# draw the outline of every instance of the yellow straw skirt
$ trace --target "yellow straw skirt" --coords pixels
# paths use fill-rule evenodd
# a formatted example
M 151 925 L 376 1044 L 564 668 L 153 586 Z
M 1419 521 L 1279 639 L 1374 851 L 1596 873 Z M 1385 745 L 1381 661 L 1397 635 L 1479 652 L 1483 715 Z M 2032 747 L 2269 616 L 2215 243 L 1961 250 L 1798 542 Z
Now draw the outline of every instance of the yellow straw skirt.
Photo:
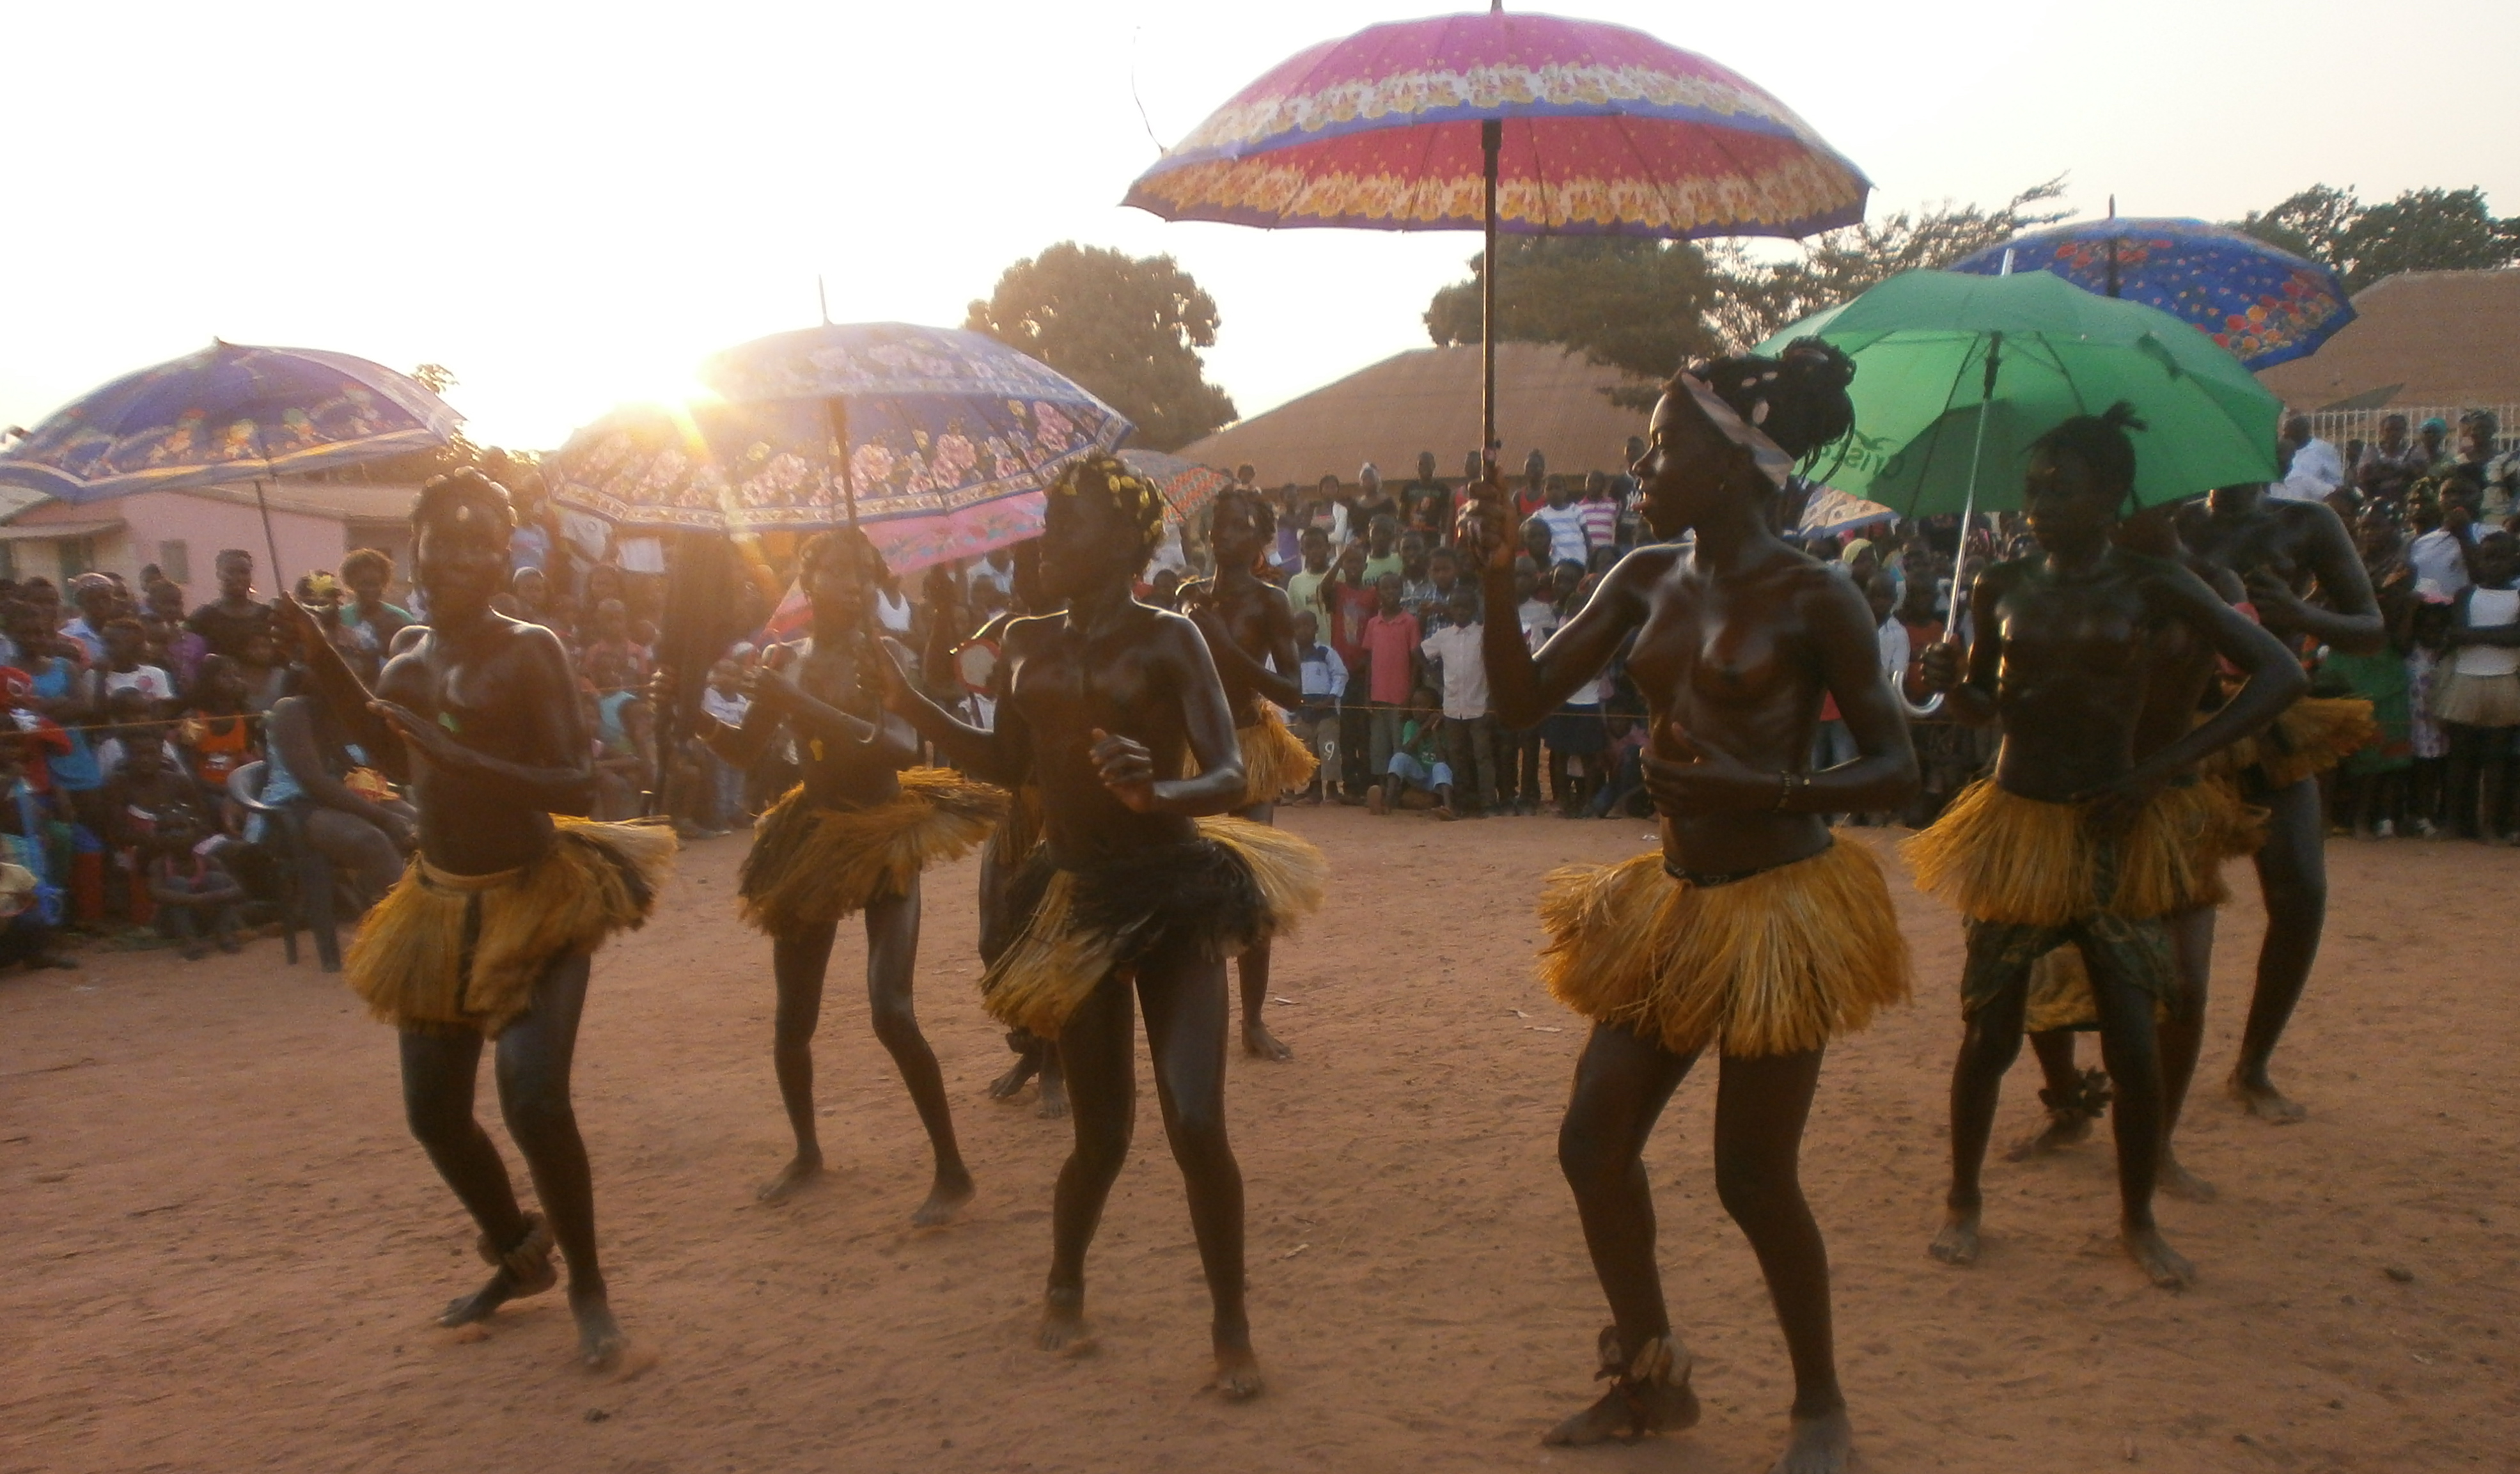
M 1019 785 L 1012 796 L 1005 815 L 989 838 L 987 852 L 990 861 L 1010 873 L 1028 859 L 1041 842 L 1044 833 L 1043 801 L 1039 784 L 1027 782 Z
M 1286 790 L 1308 786 L 1319 766 L 1318 760 L 1286 725 L 1276 707 L 1262 703 L 1258 721 L 1237 729 L 1237 742 L 1246 786 L 1237 809 L 1277 802 Z M 1194 756 L 1185 753 L 1184 776 L 1195 776 L 1200 771 Z
M 1001 1023 L 1056 1039 L 1069 1014 L 1112 972 L 1129 967 L 1159 947 L 1194 943 L 1213 956 L 1230 957 L 1291 929 L 1301 917 L 1318 910 L 1325 898 L 1328 866 L 1316 846 L 1273 826 L 1228 818 L 1201 818 L 1196 840 L 1151 848 L 1110 865 L 1076 871 L 1056 868 L 1048 845 L 1036 852 L 1012 898 L 1029 914 L 1023 929 L 987 970 L 981 982 L 984 1006 Z
M 873 808 L 849 810 L 811 807 L 801 785 L 792 789 L 761 819 L 739 879 L 740 914 L 745 921 L 772 936 L 790 936 L 837 921 L 882 896 L 902 894 L 927 865 L 955 860 L 978 846 L 1009 811 L 1006 791 L 946 769 L 920 767 L 901 772 L 898 796 Z
M 1877 860 L 1861 844 L 1839 843 L 1810 858 L 1715 886 L 1670 876 L 1658 852 L 1611 866 L 1561 867 L 1545 880 L 1539 912 L 1549 938 L 1542 952 L 1541 975 L 1554 998 L 1577 1012 L 1685 1054 L 1717 1044 L 1724 1053 L 1747 1057 L 1808 1050 L 1867 1026 L 1880 1008 L 1907 1001 L 1910 991 L 1910 957 Z
M 2326 771 L 2379 737 L 2371 700 L 2358 697 L 2303 697 L 2294 702 L 2265 731 L 2209 756 L 2199 768 L 2210 776 L 2236 778 L 2254 768 L 2269 788 L 2282 788 Z
M 652 913 L 677 847 L 674 831 L 662 822 L 604 824 L 556 815 L 553 842 L 540 859 L 515 870 L 484 875 L 458 875 L 417 859 L 390 892 L 369 913 L 345 959 L 345 979 L 378 1019 L 410 1032 L 440 1035 L 474 1033 L 494 1038 L 530 1008 L 534 986 L 557 959 L 595 951 L 614 930 L 638 928 Z
M 2200 782 L 2165 788 L 2123 835 L 2105 839 L 2092 831 L 2084 805 L 2039 801 L 2012 794 L 1987 779 L 1963 788 L 1931 826 L 1900 845 L 1919 889 L 1949 902 L 1969 918 L 2012 924 L 2057 926 L 2104 911 L 2132 920 L 2155 917 L 2228 899 L 2218 872 L 2223 859 L 2255 850 L 2264 814 L 2243 805 L 2228 782 Z

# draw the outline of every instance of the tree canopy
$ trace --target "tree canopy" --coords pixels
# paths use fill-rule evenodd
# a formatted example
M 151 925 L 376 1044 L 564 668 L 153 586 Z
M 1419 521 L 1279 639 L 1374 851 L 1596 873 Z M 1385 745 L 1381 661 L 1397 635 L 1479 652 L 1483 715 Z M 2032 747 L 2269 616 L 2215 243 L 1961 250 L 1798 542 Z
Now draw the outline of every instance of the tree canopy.
M 2352 190 L 2314 184 L 2262 212 L 2251 212 L 2236 228 L 2297 254 L 2334 266 L 2344 276 L 2348 291 L 2357 291 L 2386 276 L 2406 271 L 2499 268 L 2520 261 L 2520 217 L 2496 219 L 2481 189 L 2415 189 L 2383 203 L 2364 205 Z
M 1116 250 L 1061 242 L 1006 269 L 989 298 L 970 302 L 964 328 L 985 334 L 1065 375 L 1110 405 L 1136 425 L 1135 442 L 1157 450 L 1172 451 L 1234 421 L 1238 415 L 1229 394 L 1206 380 L 1197 348 L 1213 346 L 1220 319 L 1214 300 L 1168 255 L 1135 258 Z
M 1839 303 L 1898 272 L 1943 266 L 1966 254 L 2066 216 L 2047 206 L 2062 193 L 2062 178 L 2030 187 L 1997 209 L 1946 203 L 1824 234 L 1808 243 L 1801 258 L 1763 263 L 1732 242 L 1702 249 L 1693 244 L 1616 237 L 1511 237 L 1501 243 L 1498 287 L 1499 338 L 1556 342 L 1655 384 L 1693 359 L 1746 347 L 1802 317 Z M 1437 344 L 1476 342 L 1480 335 L 1480 262 L 1472 257 L 1470 279 L 1438 290 L 1423 318 Z M 1647 404 L 1655 390 L 1643 384 L 1609 391 L 1621 403 Z

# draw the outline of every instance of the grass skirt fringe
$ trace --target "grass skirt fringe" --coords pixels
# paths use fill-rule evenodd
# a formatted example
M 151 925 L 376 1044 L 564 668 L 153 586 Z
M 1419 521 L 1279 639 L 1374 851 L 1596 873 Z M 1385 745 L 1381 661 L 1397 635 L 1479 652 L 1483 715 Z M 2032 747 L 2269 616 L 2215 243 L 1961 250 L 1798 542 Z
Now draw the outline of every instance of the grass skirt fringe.
M 1725 1054 L 1748 1057 L 1812 1050 L 1867 1026 L 1880 1008 L 1908 1000 L 1910 959 L 1878 863 L 1867 847 L 1842 841 L 1813 857 L 1719 886 L 1702 886 L 1669 876 L 1657 852 L 1609 867 L 1561 867 L 1544 883 L 1539 912 L 1549 939 L 1542 953 L 1542 977 L 1556 1000 L 1589 1018 L 1628 1030 L 1676 1053 L 1718 1044 Z
M 2199 769 L 2209 776 L 2237 778 L 2254 768 L 2269 788 L 2282 788 L 2331 769 L 2380 737 L 2372 700 L 2360 697 L 2304 697 L 2294 702 L 2271 727 L 2254 737 L 2236 742 L 2206 759 Z
M 529 1009 L 535 985 L 556 959 L 596 950 L 615 929 L 636 929 L 651 915 L 677 847 L 672 827 L 656 821 L 608 825 L 555 815 L 556 832 L 546 854 L 527 866 L 490 875 L 456 875 L 418 859 L 366 918 L 345 959 L 345 980 L 378 1019 L 408 1031 L 441 1035 L 474 1033 L 493 1038 Z
M 1245 781 L 1244 794 L 1236 807 L 1241 809 L 1277 802 L 1286 790 L 1308 786 L 1319 766 L 1318 760 L 1286 725 L 1276 707 L 1263 703 L 1258 721 L 1237 729 L 1237 744 Z M 1200 771 L 1193 755 L 1185 754 L 1185 777 L 1195 776 Z
M 2010 793 L 1991 780 L 1980 780 L 1958 794 L 1930 827 L 1901 844 L 1918 889 L 1950 903 L 1971 919 L 2055 927 L 2103 910 L 2132 920 L 2153 917 L 2228 899 L 2218 872 L 2224 858 L 2255 850 L 2264 815 L 2243 805 L 2229 783 L 2208 781 L 2165 788 L 2123 836 L 2108 840 L 2092 833 L 2084 805 L 2038 801 Z
M 1010 875 L 1029 858 L 1042 841 L 1044 827 L 1042 795 L 1038 784 L 1028 782 L 1019 785 L 1012 794 L 1005 816 L 990 836 L 987 849 L 989 860 Z
M 1049 848 L 1039 849 L 1010 893 L 1010 904 L 1029 913 L 1023 930 L 986 972 L 981 983 L 984 1006 L 999 1022 L 1055 1039 L 1075 1007 L 1112 971 L 1130 966 L 1159 946 L 1193 941 L 1215 956 L 1230 957 L 1291 929 L 1300 917 L 1319 909 L 1327 891 L 1328 862 L 1311 843 L 1274 827 L 1225 817 L 1196 820 L 1200 837 L 1185 844 L 1158 847 L 1087 871 L 1056 869 Z
M 900 792 L 892 801 L 868 809 L 846 810 L 810 807 L 802 786 L 793 788 L 761 819 L 740 876 L 740 914 L 745 921 L 772 936 L 792 935 L 842 919 L 881 896 L 901 894 L 926 866 L 959 858 L 979 845 L 1009 810 L 1006 792 L 943 768 L 907 769 L 899 775 Z

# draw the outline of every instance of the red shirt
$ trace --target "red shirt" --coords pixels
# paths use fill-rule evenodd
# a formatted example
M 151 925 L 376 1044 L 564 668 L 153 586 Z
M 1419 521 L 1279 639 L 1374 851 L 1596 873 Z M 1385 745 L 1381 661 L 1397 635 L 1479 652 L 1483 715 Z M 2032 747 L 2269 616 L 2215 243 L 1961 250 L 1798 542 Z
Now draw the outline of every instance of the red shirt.
M 1397 705 L 1406 704 L 1414 694 L 1412 652 L 1418 649 L 1422 637 L 1417 616 L 1404 610 L 1394 615 L 1374 614 L 1365 622 L 1365 644 L 1371 658 L 1369 696 L 1372 701 Z
M 1365 651 L 1365 624 L 1379 609 L 1378 596 L 1373 588 L 1354 588 L 1344 583 L 1334 586 L 1325 582 L 1317 595 L 1324 603 L 1330 617 L 1329 642 L 1351 671 L 1360 664 Z

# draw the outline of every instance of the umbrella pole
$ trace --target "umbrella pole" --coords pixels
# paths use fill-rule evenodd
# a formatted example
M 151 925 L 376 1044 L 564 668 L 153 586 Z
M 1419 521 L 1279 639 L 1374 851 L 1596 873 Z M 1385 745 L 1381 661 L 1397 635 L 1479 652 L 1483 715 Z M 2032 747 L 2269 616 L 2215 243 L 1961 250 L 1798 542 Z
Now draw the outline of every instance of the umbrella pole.
M 1999 372 L 2002 333 L 1991 334 L 1962 513 L 1955 558 L 1951 611 L 1945 638 L 1957 642 L 1967 602 L 1965 574 L 1971 522 L 1973 522 L 1977 485 L 1988 418 Z M 1920 705 L 1910 705 L 1911 712 L 1919 717 L 1931 717 L 1945 705 L 1945 694 L 1938 692 Z
M 1486 119 L 1481 122 L 1484 202 L 1484 239 L 1482 268 L 1482 433 L 1481 458 L 1490 481 L 1496 480 L 1497 459 L 1501 449 L 1497 434 L 1496 389 L 1498 186 L 1502 134 L 1502 119 Z
M 273 525 L 266 499 L 263 477 L 257 476 L 254 481 L 257 506 L 271 559 L 271 569 L 276 594 L 281 590 L 283 577 Z

